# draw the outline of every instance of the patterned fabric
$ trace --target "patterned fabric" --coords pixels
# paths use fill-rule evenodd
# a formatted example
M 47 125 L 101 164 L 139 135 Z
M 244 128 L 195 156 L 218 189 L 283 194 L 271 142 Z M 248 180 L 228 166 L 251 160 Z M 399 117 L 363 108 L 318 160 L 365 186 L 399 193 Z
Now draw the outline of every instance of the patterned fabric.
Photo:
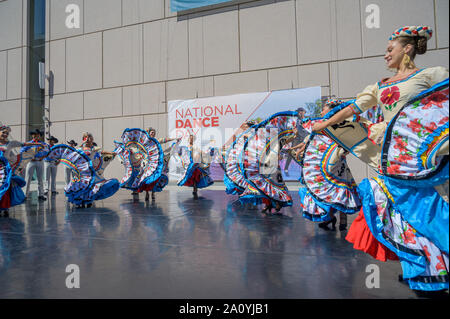
M 239 156 L 239 165 L 249 186 L 258 190 L 260 194 L 276 205 L 277 202 L 281 206 L 292 206 L 292 198 L 287 188 L 284 183 L 279 165 L 279 154 L 280 150 L 288 140 L 295 136 L 294 129 L 297 124 L 297 112 L 280 112 L 270 117 L 256 126 L 254 131 L 246 142 Z M 246 189 L 242 195 L 242 198 L 247 198 L 249 192 L 251 194 L 254 192 Z
M 60 160 L 60 163 L 72 169 L 72 180 L 65 187 L 65 193 L 71 202 L 75 198 L 80 197 L 91 188 L 93 187 L 95 180 L 95 172 L 91 161 L 88 156 L 81 151 L 66 145 L 61 144 L 53 146 L 47 157 L 52 160 Z
M 343 212 L 352 214 L 360 210 L 361 204 L 357 191 L 357 186 L 346 162 L 344 150 L 340 147 L 328 137 L 321 134 L 313 134 L 307 143 L 302 158 L 302 179 L 306 187 L 301 189 L 299 193 L 302 200 L 303 217 L 316 221 L 325 221 L 330 219 L 330 207 Z
M 164 155 L 160 143 L 155 139 L 150 137 L 146 131 L 141 129 L 136 128 L 134 129 L 126 129 L 122 135 L 122 143 L 116 143 L 116 148 L 114 152 L 118 155 L 125 167 L 125 174 L 120 183 L 121 187 L 126 189 L 137 190 L 144 184 L 150 184 L 157 180 L 160 177 L 163 170 L 164 162 Z
M 191 147 L 182 146 L 178 148 L 177 156 L 181 162 L 181 166 L 183 170 L 183 173 L 177 184 L 179 186 L 192 186 L 196 183 L 197 188 L 206 188 L 214 183 L 210 176 L 209 168 L 209 164 L 199 163 L 194 162 L 193 157 L 193 151 Z
M 21 149 L 22 157 L 23 160 L 41 160 L 45 158 L 48 154 L 50 150 L 50 149 L 49 145 L 43 142 L 36 142 L 32 140 L 27 143 L 37 143 L 40 145 L 26 146 Z
M 402 108 L 396 117 L 389 123 L 382 152 L 382 168 L 383 174 L 394 178 L 414 180 L 425 179 L 434 175 L 445 166 L 448 161 L 448 157 L 443 156 L 443 150 L 447 142 L 447 153 L 448 151 L 449 127 L 449 107 L 448 98 L 449 92 L 448 79 L 421 94 Z M 445 177 L 441 182 L 448 178 L 448 171 Z
M 116 179 L 106 180 L 98 174 L 96 172 L 90 157 L 81 150 L 77 150 L 69 146 L 60 144 L 52 147 L 48 155 L 48 159 L 55 161 L 59 160 L 62 164 L 67 166 L 72 169 L 72 179 L 69 184 L 65 186 L 65 193 L 69 202 L 78 205 L 89 204 L 96 200 L 106 199 L 116 193 L 119 188 L 119 183 Z
M 433 32 L 431 28 L 427 26 L 407 26 L 400 28 L 393 32 L 394 33 L 390 36 L 389 40 L 393 40 L 397 38 L 398 37 L 404 36 L 413 37 L 415 36 L 424 37 L 428 40 L 432 37 Z
M 362 118 L 374 124 L 379 123 L 384 121 L 383 111 L 379 105 L 377 105 L 370 108 L 364 112 L 358 115 L 354 115 L 354 121 L 356 122 L 360 122 Z
M 324 106 L 329 107 L 331 109 L 343 103 L 343 101 L 339 99 L 338 99 L 331 98 L 327 100 L 324 104 Z
M 170 159 L 172 156 L 178 149 L 179 144 L 181 139 L 173 144 L 163 152 L 164 156 L 163 160 L 164 164 L 160 177 L 155 181 L 149 184 L 146 183 L 142 184 L 138 190 L 138 192 L 148 191 L 157 192 L 161 192 L 168 183 L 169 165 Z M 166 143 L 168 140 L 162 142 Z
M 380 242 L 398 255 L 403 269 L 403 278 L 408 282 L 411 289 L 422 290 L 435 290 L 448 289 L 448 252 L 443 251 L 437 247 L 434 243 L 417 231 L 404 217 L 403 211 L 399 210 L 397 204 L 385 185 L 382 179 L 378 179 L 365 180 L 361 183 L 360 187 L 364 195 L 363 208 L 366 221 L 372 233 L 377 239 Z
M 224 181 L 231 181 L 227 185 L 226 190 L 227 194 L 242 194 L 248 185 L 248 184 L 245 178 L 244 173 L 239 163 L 239 157 L 243 150 L 246 142 L 248 138 L 252 131 L 252 129 L 249 129 L 238 136 L 226 153 L 225 160 L 225 172 Z
M 11 168 L 14 174 L 19 174 L 23 171 L 24 171 L 30 159 L 28 160 L 23 160 L 22 154 L 20 152 L 20 148 L 22 147 L 22 143 L 21 143 L 17 141 L 10 141 L 5 144 L 1 145 L 0 146 L 0 151 L 4 152 L 3 153 L 3 156 L 9 161 Z
M 0 151 L 0 200 L 4 195 L 10 187 L 11 182 L 12 172 L 9 162 L 3 155 L 3 151 Z

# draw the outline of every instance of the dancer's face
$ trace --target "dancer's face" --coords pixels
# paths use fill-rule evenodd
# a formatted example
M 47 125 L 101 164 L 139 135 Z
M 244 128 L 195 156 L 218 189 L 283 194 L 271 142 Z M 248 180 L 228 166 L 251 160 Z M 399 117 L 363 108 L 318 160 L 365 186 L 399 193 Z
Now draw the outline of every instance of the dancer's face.
M 149 136 L 153 138 L 155 138 L 156 134 L 156 131 L 153 130 L 149 132 Z
M 2 130 L 0 133 L 0 136 L 2 140 L 7 140 L 9 136 L 9 130 L 5 129 L 6 130 Z
M 331 109 L 327 106 L 323 106 L 322 110 L 320 114 L 322 117 L 326 115 Z
M 388 68 L 393 69 L 399 69 L 401 65 L 401 63 L 405 54 L 405 49 L 402 45 L 398 40 L 392 40 L 388 42 L 388 44 L 384 58 L 386 62 Z
M 298 113 L 298 117 L 299 119 L 303 119 L 306 113 L 306 111 L 301 111 L 299 112 Z

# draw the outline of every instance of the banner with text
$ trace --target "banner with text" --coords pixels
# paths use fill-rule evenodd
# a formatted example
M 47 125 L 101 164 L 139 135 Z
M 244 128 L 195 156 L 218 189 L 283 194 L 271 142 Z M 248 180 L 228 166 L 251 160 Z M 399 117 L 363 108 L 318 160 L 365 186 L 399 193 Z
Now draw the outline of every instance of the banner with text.
M 274 91 L 270 92 L 243 94 L 202 98 L 187 100 L 174 100 L 168 102 L 168 128 L 170 137 L 179 137 L 183 139 L 181 145 L 188 145 L 188 138 L 190 134 L 195 136 L 194 146 L 205 151 L 212 147 L 221 148 L 225 144 L 229 145 L 232 141 L 233 137 L 242 131 L 243 124 L 250 120 L 258 123 L 276 113 L 284 111 L 297 111 L 300 107 L 306 110 L 308 116 L 315 116 L 321 106 L 321 87 L 316 87 L 309 88 Z M 287 155 L 280 163 L 284 177 L 288 180 L 295 180 L 299 178 L 299 170 L 296 163 Z M 223 180 L 223 171 L 218 164 L 211 164 L 211 175 L 214 180 Z M 175 178 L 179 175 L 179 163 L 171 161 L 170 175 Z

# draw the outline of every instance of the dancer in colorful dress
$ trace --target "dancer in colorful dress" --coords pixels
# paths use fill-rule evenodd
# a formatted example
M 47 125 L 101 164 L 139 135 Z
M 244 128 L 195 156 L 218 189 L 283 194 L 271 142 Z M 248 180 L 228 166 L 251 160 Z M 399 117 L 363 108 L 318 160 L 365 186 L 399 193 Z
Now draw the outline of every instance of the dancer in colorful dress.
M 226 143 L 223 148 L 223 161 L 222 166 L 224 170 L 224 183 L 226 187 L 226 193 L 232 195 L 241 195 L 248 186 L 242 170 L 239 164 L 239 156 L 245 145 L 252 133 L 252 128 L 256 123 L 252 121 L 248 121 L 242 125 L 240 133 L 233 136 L 231 144 L 228 148 Z
M 335 214 L 339 212 L 340 221 L 339 230 L 344 231 L 347 227 L 347 214 L 353 214 L 359 211 L 361 207 L 361 203 L 357 191 L 357 186 L 346 162 L 347 151 L 341 147 L 328 137 L 319 133 L 313 133 L 305 138 L 306 143 L 301 143 L 291 149 L 297 149 L 303 153 L 301 157 L 302 174 L 301 178 L 305 186 L 299 189 L 301 211 L 304 217 L 315 222 L 320 222 L 319 227 L 329 231 L 328 225 L 332 223 L 332 230 L 335 230 L 335 225 L 337 221 Z M 344 102 L 334 99 L 330 99 L 324 103 L 322 111 L 320 115 L 323 117 L 333 109 Z M 313 121 L 322 121 L 322 118 Z
M 111 163 L 115 156 L 116 153 L 104 151 L 94 143 L 94 139 L 92 133 L 84 132 L 82 138 L 83 142 L 79 150 L 87 157 L 87 161 L 86 165 L 91 166 L 94 172 L 93 176 L 90 181 L 90 187 L 87 188 L 85 192 L 75 192 L 77 196 L 72 195 L 66 189 L 66 195 L 69 195 L 69 201 L 75 204 L 79 208 L 91 207 L 95 201 L 108 198 L 116 193 L 120 186 L 118 179 L 112 179 L 106 180 L 103 176 L 105 168 Z M 79 175 L 86 170 L 90 176 L 89 169 L 80 168 L 79 163 L 75 163 L 71 160 L 71 156 L 80 157 L 79 151 L 76 155 L 73 149 L 66 145 L 58 145 L 55 152 L 53 152 L 54 158 L 58 160 L 58 156 L 66 156 L 67 158 L 63 157 L 68 162 L 71 167 L 76 168 L 78 167 L 78 172 L 75 168 L 75 172 Z M 80 156 L 84 158 L 82 161 L 86 162 L 86 158 Z M 78 182 L 79 178 L 75 180 Z
M 184 186 L 193 187 L 193 197 L 196 201 L 198 198 L 198 189 L 205 188 L 213 184 L 214 183 L 210 176 L 209 168 L 210 164 L 203 162 L 205 156 L 201 153 L 203 152 L 195 147 L 194 148 L 194 143 L 195 137 L 191 134 L 189 137 L 189 146 L 187 147 L 183 146 L 179 148 L 178 155 L 180 158 L 182 163 L 182 167 L 184 171 L 182 176 L 178 182 L 178 186 Z
M 394 76 L 369 86 L 350 104 L 325 121 L 314 125 L 314 132 L 322 131 L 370 165 L 378 169 L 380 174 L 377 178 L 365 179 L 359 186 L 363 207 L 358 218 L 353 222 L 346 239 L 353 243 L 355 248 L 362 250 L 381 260 L 392 258 L 391 250 L 400 260 L 403 271 L 403 279 L 412 290 L 433 291 L 448 289 L 449 220 L 448 193 L 448 132 L 449 128 L 448 89 L 448 70 L 442 67 L 420 69 L 415 66 L 414 61 L 416 54 L 425 54 L 427 46 L 427 41 L 432 35 L 431 28 L 422 26 L 408 26 L 396 30 L 390 37 L 385 58 L 388 67 L 397 71 Z M 354 143 L 361 137 L 357 133 L 356 126 L 350 128 L 351 123 L 348 119 L 354 114 L 358 114 L 378 104 L 382 107 L 384 121 L 367 127 L 366 136 L 358 145 Z M 353 139 L 349 138 L 348 132 L 353 132 Z M 367 147 L 364 151 L 360 146 Z
M 181 138 L 161 138 L 157 140 L 160 145 L 175 141 L 177 141 L 163 151 L 163 163 L 164 161 L 162 172 L 159 178 L 154 181 L 150 183 L 146 182 L 142 184 L 138 190 L 139 193 L 144 191 L 146 192 L 145 201 L 149 201 L 149 192 L 153 193 L 151 194 L 152 202 L 156 201 L 155 200 L 155 192 L 161 192 L 168 183 L 169 163 L 170 159 L 174 152 L 177 148 Z M 156 130 L 153 128 L 149 128 L 147 131 L 150 137 L 156 139 Z
M 66 187 L 69 184 L 72 179 L 72 169 L 68 166 L 66 166 L 65 169 L 65 175 Z M 75 149 L 78 144 L 72 139 L 73 140 L 67 141 L 67 145 Z
M 145 130 L 138 128 L 128 129 L 124 130 L 120 142 L 115 142 L 116 146 L 114 153 L 118 156 L 125 168 L 125 174 L 122 179 L 120 184 L 122 188 L 129 189 L 133 191 L 137 195 L 140 187 L 147 182 L 152 183 L 160 177 L 163 169 L 163 151 L 158 141 L 150 136 Z
M 284 207 L 292 205 L 292 198 L 283 180 L 279 163 L 280 159 L 280 151 L 286 143 L 296 136 L 297 112 L 288 111 L 275 114 L 264 121 L 253 127 L 255 130 L 244 144 L 243 148 L 239 155 L 239 163 L 241 171 L 244 172 L 244 177 L 247 183 L 246 188 L 240 196 L 241 203 L 249 202 L 255 205 L 264 203 L 266 206 L 262 213 L 271 212 L 274 207 L 277 213 Z
M 31 159 L 31 157 L 24 159 L 17 150 L 24 147 L 31 147 L 40 145 L 41 144 L 23 143 L 16 141 L 9 141 L 9 135 L 11 131 L 10 127 L 1 124 L 0 129 L 0 213 L 8 214 L 9 208 L 23 203 L 25 199 L 25 196 L 21 188 L 25 186 L 26 182 L 23 178 L 19 176 L 20 172 L 24 170 L 26 166 Z

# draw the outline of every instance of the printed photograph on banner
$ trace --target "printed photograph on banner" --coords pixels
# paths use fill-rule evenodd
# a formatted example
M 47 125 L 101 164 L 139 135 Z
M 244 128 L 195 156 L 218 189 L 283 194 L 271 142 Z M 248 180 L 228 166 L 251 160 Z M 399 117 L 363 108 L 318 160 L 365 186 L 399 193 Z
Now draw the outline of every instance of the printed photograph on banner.
M 195 152 L 203 151 L 203 158 L 207 157 L 214 159 L 210 166 L 211 177 L 216 181 L 223 181 L 223 170 L 220 165 L 221 156 L 218 155 L 223 148 L 227 149 L 233 142 L 234 138 L 242 133 L 246 123 L 250 122 L 256 124 L 260 123 L 276 113 L 287 111 L 301 112 L 305 118 L 318 116 L 321 109 L 321 87 L 316 87 L 266 92 L 202 98 L 186 100 L 174 100 L 168 102 L 168 129 L 170 137 L 182 138 L 182 142 L 178 146 L 182 148 L 189 146 L 189 136 L 194 135 L 193 148 Z M 286 149 L 299 143 L 303 137 L 299 136 L 281 150 L 281 157 L 280 166 L 284 180 L 293 181 L 300 179 L 300 170 L 298 164 L 288 153 Z M 171 159 L 170 170 L 170 175 L 174 178 L 180 177 L 183 160 L 180 156 L 175 156 Z

